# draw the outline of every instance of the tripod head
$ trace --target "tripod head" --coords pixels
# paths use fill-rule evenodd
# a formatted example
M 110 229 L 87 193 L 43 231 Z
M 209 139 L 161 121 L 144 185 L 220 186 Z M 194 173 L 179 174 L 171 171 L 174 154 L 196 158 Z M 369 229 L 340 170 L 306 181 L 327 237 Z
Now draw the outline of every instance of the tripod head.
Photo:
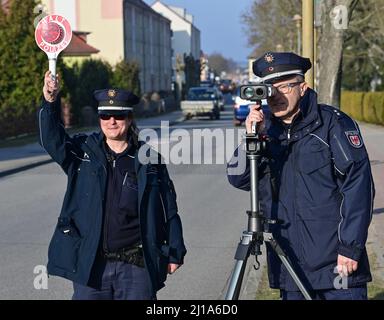
M 258 133 L 248 133 L 250 134 L 246 134 L 246 153 L 248 157 L 250 156 L 254 156 L 259 157 L 266 151 L 267 147 L 268 137 L 264 135 L 262 135 Z

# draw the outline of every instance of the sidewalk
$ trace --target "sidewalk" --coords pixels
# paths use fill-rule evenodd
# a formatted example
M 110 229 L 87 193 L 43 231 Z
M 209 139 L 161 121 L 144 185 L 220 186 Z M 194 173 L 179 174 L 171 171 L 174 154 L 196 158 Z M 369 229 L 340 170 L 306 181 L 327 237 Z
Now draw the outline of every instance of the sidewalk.
M 46 164 L 52 161 L 50 157 L 40 145 L 37 141 L 34 143 L 18 147 L 0 148 L 0 178 L 12 174 L 38 166 Z M 140 129 L 151 128 L 155 129 L 160 127 L 162 121 L 169 121 L 170 126 L 185 120 L 181 111 L 173 111 L 175 112 L 160 115 L 160 116 L 148 118 L 141 118 L 137 120 L 137 124 Z M 97 127 L 92 131 L 98 131 Z
M 382 147 L 382 142 L 384 138 L 384 127 L 367 124 L 359 124 L 361 129 L 364 141 L 370 157 L 376 192 L 375 196 L 373 216 L 369 231 L 367 244 L 368 252 L 370 255 L 370 260 L 372 275 L 374 280 L 373 284 L 381 287 L 381 291 L 374 297 L 377 299 L 384 299 L 384 233 L 384 176 L 384 150 Z

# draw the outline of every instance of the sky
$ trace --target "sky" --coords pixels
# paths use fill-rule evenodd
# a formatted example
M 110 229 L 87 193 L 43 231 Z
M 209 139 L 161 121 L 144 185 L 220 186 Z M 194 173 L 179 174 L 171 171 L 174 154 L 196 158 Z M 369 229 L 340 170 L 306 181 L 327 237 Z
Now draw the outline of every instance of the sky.
M 201 31 L 201 47 L 204 53 L 211 54 L 214 52 L 220 52 L 224 57 L 233 59 L 237 62 L 246 63 L 247 57 L 251 52 L 253 48 L 247 47 L 247 37 L 244 31 L 245 27 L 241 22 L 241 14 L 245 12 L 250 7 L 254 0 L 161 0 L 165 4 L 185 8 L 189 14 L 194 15 L 194 25 Z M 153 4 L 156 0 L 143 0 L 149 5 Z

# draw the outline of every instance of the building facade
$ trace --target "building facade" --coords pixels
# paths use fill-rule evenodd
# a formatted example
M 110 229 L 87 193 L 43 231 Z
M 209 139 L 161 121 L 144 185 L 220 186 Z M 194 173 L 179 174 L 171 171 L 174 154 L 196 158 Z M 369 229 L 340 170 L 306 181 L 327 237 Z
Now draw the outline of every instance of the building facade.
M 171 27 L 173 35 L 172 42 L 172 48 L 174 52 L 174 56 L 180 55 L 183 56 L 184 54 L 189 55 L 191 54 L 196 60 L 200 59 L 201 46 L 200 43 L 200 30 L 194 26 L 193 21 L 193 16 L 187 13 L 186 9 L 177 7 L 171 6 L 166 5 L 160 1 L 157 1 L 150 6 L 156 11 L 171 21 Z
M 141 88 L 143 92 L 159 91 L 161 90 L 170 91 L 172 78 L 172 61 L 171 34 L 170 21 L 153 10 L 141 0 L 124 0 L 124 51 L 126 60 L 137 61 L 140 67 L 140 74 Z
M 194 21 L 193 16 L 187 13 L 186 9 L 167 5 L 159 1 L 155 1 L 151 7 L 154 10 L 171 21 L 172 39 L 172 79 L 177 85 L 175 89 L 177 98 L 181 98 L 183 88 L 187 86 L 187 76 L 185 72 L 184 56 L 192 56 L 195 61 L 201 60 L 201 49 L 200 30 L 194 26 L 193 21 Z

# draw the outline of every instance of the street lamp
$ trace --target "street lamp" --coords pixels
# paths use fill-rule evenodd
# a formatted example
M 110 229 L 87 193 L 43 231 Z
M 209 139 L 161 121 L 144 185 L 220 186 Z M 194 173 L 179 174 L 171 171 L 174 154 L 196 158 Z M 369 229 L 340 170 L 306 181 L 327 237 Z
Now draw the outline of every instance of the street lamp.
M 296 22 L 297 32 L 297 54 L 300 55 L 301 55 L 301 24 L 302 18 L 299 14 L 295 14 L 292 20 Z

